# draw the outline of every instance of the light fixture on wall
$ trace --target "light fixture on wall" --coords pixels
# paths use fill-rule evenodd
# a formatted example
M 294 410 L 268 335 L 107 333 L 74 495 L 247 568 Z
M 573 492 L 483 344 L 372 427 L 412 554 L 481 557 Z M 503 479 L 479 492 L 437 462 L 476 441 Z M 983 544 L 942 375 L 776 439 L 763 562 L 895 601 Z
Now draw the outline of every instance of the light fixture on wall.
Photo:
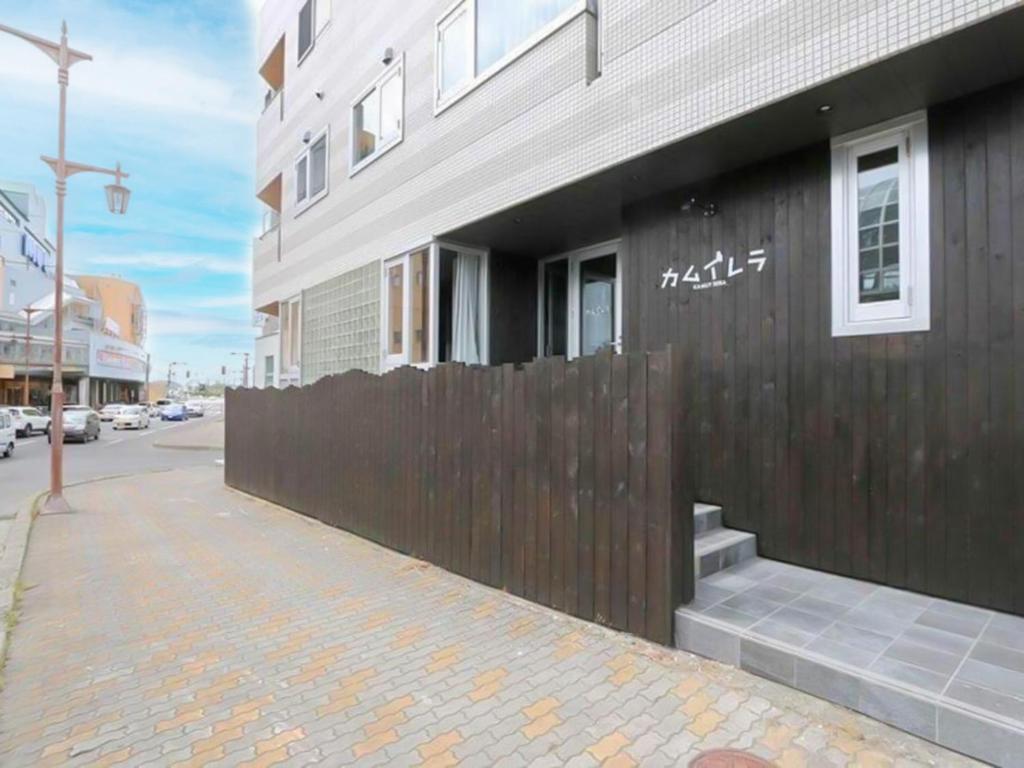
M 325 91 L 323 90 L 317 90 L 314 92 L 316 98 L 321 101 L 324 99 L 325 95 Z
M 817 113 L 823 115 L 832 112 L 833 108 L 832 104 L 822 104 L 817 107 Z
M 386 47 L 383 53 L 382 59 L 382 63 L 386 66 L 390 64 L 394 59 L 394 52 L 392 47 Z
M 696 196 L 690 196 L 682 205 L 680 210 L 684 212 L 688 212 L 696 209 L 702 211 L 704 217 L 709 218 L 714 216 L 719 212 L 716 204 L 712 202 L 701 202 Z
M 312 131 L 308 130 L 303 133 L 302 138 L 302 142 L 305 144 L 309 144 L 311 141 L 313 136 Z

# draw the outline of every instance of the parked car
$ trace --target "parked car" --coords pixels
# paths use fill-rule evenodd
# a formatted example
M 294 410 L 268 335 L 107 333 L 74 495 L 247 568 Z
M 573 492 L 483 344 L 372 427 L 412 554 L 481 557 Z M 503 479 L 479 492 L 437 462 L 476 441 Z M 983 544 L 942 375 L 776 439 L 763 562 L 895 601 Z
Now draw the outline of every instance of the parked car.
M 157 402 L 144 402 L 139 404 L 145 408 L 150 418 L 159 418 L 160 414 L 160 407 Z
M 194 400 L 186 402 L 185 406 L 187 413 L 190 418 L 195 417 L 203 417 L 205 414 L 205 408 L 202 401 Z
M 17 436 L 26 438 L 35 432 L 49 432 L 51 420 L 49 416 L 42 413 L 36 408 L 30 407 L 11 407 L 9 410 L 12 416 Z
M 161 413 L 161 421 L 188 421 L 188 414 L 185 406 L 179 403 L 170 403 L 162 408 Z
M 159 417 L 162 413 L 163 409 L 169 405 L 173 404 L 173 401 L 169 399 L 158 399 L 155 403 L 156 407 L 159 411 L 157 415 Z
M 125 406 L 122 404 L 106 404 L 99 412 L 99 417 L 101 421 L 113 421 L 120 412 Z
M 119 414 L 114 418 L 113 425 L 113 430 L 128 429 L 148 429 L 150 422 L 148 408 L 141 405 L 129 405 L 122 408 Z
M 14 455 L 16 434 L 12 414 L 6 410 L 0 409 L 0 457 L 6 458 Z
M 100 415 L 87 406 L 67 406 L 63 412 L 63 424 L 64 442 L 77 441 L 85 443 L 91 439 L 98 440 L 101 432 Z M 52 431 L 48 435 L 48 441 L 52 441 Z

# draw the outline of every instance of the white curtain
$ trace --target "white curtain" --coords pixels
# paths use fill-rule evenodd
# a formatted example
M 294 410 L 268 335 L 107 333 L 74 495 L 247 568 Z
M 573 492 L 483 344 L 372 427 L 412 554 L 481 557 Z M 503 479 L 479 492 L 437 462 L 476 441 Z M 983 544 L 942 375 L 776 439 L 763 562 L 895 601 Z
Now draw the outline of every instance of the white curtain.
M 455 260 L 454 294 L 452 300 L 453 327 L 452 336 L 452 360 L 468 364 L 480 364 L 479 321 L 479 282 L 481 266 L 480 256 L 475 254 L 459 254 Z

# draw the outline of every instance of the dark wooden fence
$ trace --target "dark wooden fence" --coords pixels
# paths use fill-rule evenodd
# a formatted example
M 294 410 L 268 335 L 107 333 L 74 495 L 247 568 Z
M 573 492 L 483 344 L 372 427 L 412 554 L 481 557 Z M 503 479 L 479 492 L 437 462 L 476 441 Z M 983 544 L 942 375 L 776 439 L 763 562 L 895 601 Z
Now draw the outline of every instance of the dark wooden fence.
M 226 408 L 226 483 L 237 488 L 478 581 L 571 614 L 668 644 L 672 642 L 672 610 L 693 597 L 693 495 L 686 452 L 679 355 L 668 351 L 622 355 L 604 354 L 568 362 L 560 358 L 540 360 L 521 367 L 480 368 L 449 364 L 426 371 L 406 367 L 380 376 L 354 372 L 328 377 L 302 389 L 229 391 Z

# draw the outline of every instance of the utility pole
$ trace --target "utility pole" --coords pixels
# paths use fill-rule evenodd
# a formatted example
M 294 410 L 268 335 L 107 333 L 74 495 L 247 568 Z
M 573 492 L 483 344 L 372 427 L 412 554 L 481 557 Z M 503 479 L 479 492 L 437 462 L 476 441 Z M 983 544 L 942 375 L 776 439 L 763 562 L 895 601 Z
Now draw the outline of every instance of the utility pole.
M 150 355 L 147 351 L 146 358 L 145 388 L 143 398 L 145 402 L 149 402 L 150 398 L 150 380 L 151 360 Z
M 177 361 L 168 363 L 167 387 L 166 398 L 171 400 L 172 377 L 173 367 L 179 365 L 185 365 L 186 363 Z
M 30 406 L 30 372 L 31 358 L 30 354 L 31 346 L 31 317 L 35 313 L 43 310 L 29 306 L 23 310 L 26 316 L 25 351 L 25 380 L 23 398 L 23 406 Z
M 243 388 L 248 388 L 248 382 L 249 360 L 250 352 L 231 352 L 231 356 L 243 356 L 242 383 Z

